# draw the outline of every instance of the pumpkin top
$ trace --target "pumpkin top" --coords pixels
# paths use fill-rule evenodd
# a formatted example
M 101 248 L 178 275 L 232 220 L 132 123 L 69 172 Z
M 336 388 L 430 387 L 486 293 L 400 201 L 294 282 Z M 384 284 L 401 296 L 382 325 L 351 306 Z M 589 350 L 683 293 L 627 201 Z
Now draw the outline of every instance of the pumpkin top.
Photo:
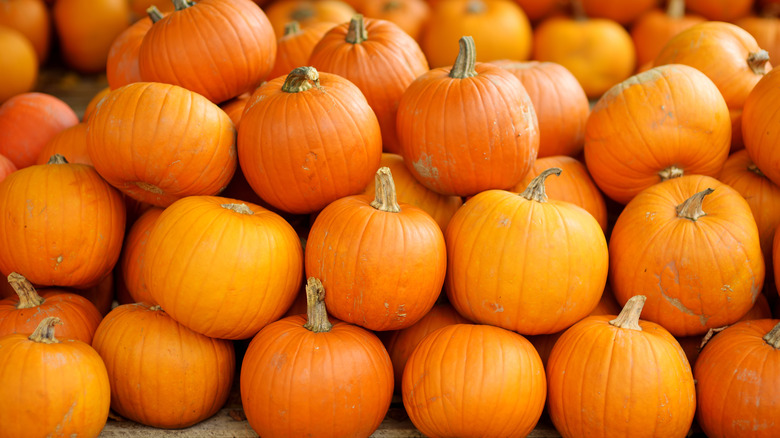
M 20 299 L 16 307 L 18 309 L 27 309 L 37 307 L 44 303 L 45 299 L 39 295 L 31 283 L 23 276 L 15 272 L 8 275 L 8 281 Z
M 60 154 L 55 154 L 50 157 L 50 158 L 47 163 L 48 164 L 68 164 L 68 162 L 64 156 Z
M 395 184 L 390 169 L 387 167 L 382 167 L 376 172 L 375 179 L 375 199 L 369 204 L 374 208 L 381 211 L 388 212 L 397 213 L 401 211 L 399 204 L 398 206 Z
M 155 23 L 164 17 L 160 10 L 154 5 L 153 5 L 146 9 L 146 12 L 152 23 Z
M 780 323 L 776 324 L 772 330 L 763 337 L 763 340 L 776 349 L 780 349 Z
M 476 61 L 476 49 L 473 37 L 469 36 L 462 36 L 459 41 L 459 53 L 451 70 L 449 76 L 454 79 L 463 79 L 476 76 L 479 74 L 475 71 Z
M 684 17 L 685 13 L 685 0 L 669 0 L 666 11 L 667 16 L 674 19 L 680 19 Z
M 530 201 L 536 201 L 542 203 L 547 202 L 547 197 L 544 182 L 549 175 L 554 174 L 557 176 L 561 175 L 562 169 L 554 167 L 543 171 L 532 180 L 524 191 L 519 195 Z
M 332 329 L 332 323 L 329 321 L 325 304 L 325 290 L 320 280 L 311 276 L 307 281 L 307 284 L 305 289 L 307 301 L 307 321 L 303 327 L 315 333 L 328 332 Z
M 762 75 L 766 74 L 766 64 L 770 59 L 768 51 L 761 49 L 756 52 L 750 52 L 747 59 L 748 66 L 750 67 L 751 71 L 757 75 Z
M 63 324 L 62 323 L 61 319 L 57 317 L 45 317 L 39 324 L 33 333 L 27 338 L 34 342 L 48 344 L 54 344 L 60 342 L 55 336 L 54 326 Z
M 364 18 L 362 14 L 355 14 L 350 21 L 346 37 L 346 41 L 352 44 L 359 44 L 368 39 L 367 30 L 365 25 Z
M 628 300 L 618 316 L 609 322 L 610 325 L 620 328 L 633 330 L 642 331 L 639 321 L 642 310 L 646 300 L 646 296 L 642 295 L 636 295 Z
M 695 222 L 697 220 L 701 217 L 706 215 L 702 208 L 702 204 L 704 197 L 715 191 L 711 187 L 695 194 L 676 207 L 677 215 L 678 217 L 688 219 Z
M 320 86 L 318 71 L 314 67 L 308 66 L 296 68 L 289 73 L 284 82 L 281 88 L 283 92 L 292 93 L 304 92 L 312 88 L 319 88 Z

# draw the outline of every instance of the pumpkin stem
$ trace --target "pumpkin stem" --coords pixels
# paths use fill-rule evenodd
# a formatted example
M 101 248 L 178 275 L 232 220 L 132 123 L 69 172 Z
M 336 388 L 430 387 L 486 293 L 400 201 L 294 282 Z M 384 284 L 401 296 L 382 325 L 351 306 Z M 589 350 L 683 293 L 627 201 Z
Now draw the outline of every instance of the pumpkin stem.
M 54 326 L 63 324 L 62 323 L 61 319 L 57 317 L 46 317 L 39 323 L 34 332 L 27 338 L 32 341 L 40 343 L 49 344 L 59 343 L 60 342 L 55 336 Z
M 589 20 L 581 0 L 571 0 L 572 14 L 573 18 L 577 21 L 584 21 Z
M 619 328 L 642 331 L 642 329 L 639 323 L 641 313 L 647 297 L 643 295 L 636 295 L 629 299 L 617 317 L 608 323 Z
M 230 203 L 226 204 L 220 204 L 221 207 L 235 212 L 241 214 L 249 215 L 253 215 L 254 213 L 246 204 L 242 203 L 238 204 L 234 203 Z
M 747 170 L 756 174 L 762 177 L 765 177 L 765 175 L 756 165 L 751 163 L 747 168 Z
M 153 5 L 146 9 L 146 12 L 152 23 L 155 23 L 164 17 L 162 13 L 160 11 L 156 6 Z
M 318 72 L 314 67 L 308 66 L 294 68 L 286 78 L 282 88 L 282 92 L 293 93 L 304 92 L 314 87 L 319 89 L 319 76 Z
M 685 13 L 685 0 L 669 0 L 666 11 L 667 16 L 674 19 L 680 19 L 684 17 Z
M 290 13 L 289 18 L 299 22 L 308 20 L 315 16 L 316 14 L 312 6 L 306 3 L 303 3 L 296 9 Z
M 682 177 L 684 174 L 684 170 L 673 165 L 665 169 L 661 170 L 658 174 L 662 181 L 664 181 L 675 178 Z
M 770 60 L 769 53 L 765 50 L 761 49 L 758 51 L 749 53 L 747 60 L 748 65 L 755 75 L 764 75 L 766 72 L 766 63 Z
M 175 10 L 178 11 L 183 10 L 190 7 L 194 5 L 195 4 L 191 1 L 187 0 L 173 0 L 173 3 L 175 7 Z
M 478 14 L 483 13 L 487 10 L 487 6 L 485 4 L 482 0 L 473 0 L 467 3 L 466 9 L 466 13 L 471 14 Z
M 401 211 L 399 204 L 398 206 L 395 184 L 390 169 L 387 167 L 382 167 L 375 173 L 375 199 L 369 204 L 374 208 L 381 211 L 388 212 L 397 213 Z
M 64 156 L 60 154 L 55 154 L 50 157 L 50 158 L 47 163 L 48 164 L 68 164 L 68 162 Z
M 45 302 L 45 299 L 40 296 L 30 282 L 23 276 L 15 272 L 8 275 L 8 281 L 18 296 L 19 298 L 19 302 L 16 306 L 17 309 L 25 309 L 37 307 Z
M 780 323 L 779 323 L 773 327 L 772 330 L 763 337 L 764 341 L 765 341 L 775 349 L 780 349 Z
M 456 79 L 462 79 L 477 76 L 477 72 L 475 71 L 476 57 L 476 49 L 473 37 L 469 36 L 462 36 L 459 41 L 459 52 L 454 64 L 450 72 L 449 77 Z
M 542 203 L 547 202 L 547 197 L 545 189 L 545 179 L 552 174 L 559 176 L 562 171 L 560 168 L 553 167 L 545 170 L 538 175 L 532 180 L 524 191 L 520 195 L 528 200 Z
M 402 6 L 401 2 L 397 0 L 390 0 L 385 3 L 382 8 L 383 13 L 384 12 L 390 12 L 397 9 L 400 9 Z
M 150 307 L 149 306 L 148 310 L 153 311 L 162 311 L 162 307 L 159 305 L 155 305 Z
M 296 34 L 300 32 L 300 25 L 298 21 L 293 20 L 285 24 L 284 29 L 284 36 L 292 35 Z
M 702 205 L 704 197 L 712 193 L 715 189 L 709 188 L 706 190 L 696 193 L 681 204 L 676 207 L 677 216 L 694 221 L 707 214 L 702 209 Z
M 346 36 L 346 42 L 353 44 L 359 44 L 368 39 L 367 32 L 365 25 L 364 16 L 361 14 L 355 14 L 352 18 L 349 23 L 348 32 Z
M 328 319 L 327 312 L 324 299 L 325 295 L 325 290 L 320 280 L 314 277 L 308 278 L 305 290 L 307 301 L 307 321 L 303 327 L 315 333 L 328 332 L 332 329 L 332 325 Z

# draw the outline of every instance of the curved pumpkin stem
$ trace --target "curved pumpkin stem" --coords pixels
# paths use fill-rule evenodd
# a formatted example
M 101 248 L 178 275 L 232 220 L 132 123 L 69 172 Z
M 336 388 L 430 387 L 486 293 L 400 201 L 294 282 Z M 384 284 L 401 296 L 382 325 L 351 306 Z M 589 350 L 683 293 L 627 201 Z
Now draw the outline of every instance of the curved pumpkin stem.
M 44 303 L 45 299 L 39 295 L 33 285 L 23 276 L 15 272 L 8 275 L 8 281 L 20 299 L 16 307 L 18 309 L 27 309 L 37 307 Z
M 462 36 L 459 41 L 459 53 L 451 70 L 449 76 L 454 79 L 462 79 L 477 76 L 477 72 L 475 71 L 476 59 L 476 49 L 473 37 L 469 36 Z
M 50 158 L 47 163 L 48 164 L 68 164 L 68 162 L 64 156 L 60 154 L 55 154 L 50 157 Z
M 61 319 L 57 317 L 46 317 L 39 323 L 34 332 L 27 338 L 32 341 L 40 343 L 49 344 L 59 343 L 60 342 L 55 336 L 54 326 L 63 324 L 62 323 Z
M 757 175 L 763 177 L 765 177 L 765 174 L 754 164 L 750 164 L 747 168 L 748 171 L 752 172 Z
M 355 14 L 352 18 L 349 23 L 348 32 L 346 36 L 346 42 L 353 44 L 359 44 L 368 39 L 367 32 L 365 25 L 364 16 L 361 14 Z
M 152 23 L 155 23 L 164 17 L 163 15 L 156 6 L 153 5 L 146 9 L 146 12 Z
M 766 63 L 770 60 L 769 53 L 765 50 L 761 49 L 758 51 L 749 53 L 747 60 L 748 65 L 753 73 L 757 75 L 764 75 L 766 72 Z
M 332 326 L 328 318 L 327 312 L 324 299 L 325 295 L 325 290 L 320 280 L 314 277 L 309 277 L 305 289 L 307 301 L 307 322 L 303 327 L 315 333 L 328 332 L 331 330 Z
M 285 24 L 284 28 L 284 32 L 283 36 L 287 36 L 296 34 L 300 32 L 301 31 L 299 22 L 294 20 Z
M 178 11 L 186 9 L 193 6 L 194 2 L 187 0 L 173 0 L 173 3 L 176 11 Z
M 681 204 L 676 207 L 677 215 L 678 217 L 688 219 L 694 221 L 698 220 L 701 217 L 706 215 L 702 208 L 703 199 L 715 190 L 711 188 L 706 189 L 706 190 L 696 193 Z
M 531 201 L 535 201 L 543 203 L 548 200 L 545 189 L 545 179 L 552 174 L 559 176 L 563 171 L 559 168 L 554 167 L 547 169 L 539 174 L 532 180 L 524 191 L 519 195 Z
M 227 204 L 220 204 L 221 207 L 235 212 L 240 214 L 249 215 L 253 215 L 254 213 L 246 204 L 242 203 L 238 204 L 234 203 Z
M 666 11 L 667 16 L 674 19 L 679 19 L 684 17 L 685 13 L 685 0 L 669 0 Z
M 294 93 L 303 92 L 313 88 L 319 88 L 319 73 L 314 67 L 308 66 L 294 68 L 286 78 L 282 86 L 282 91 L 289 93 Z
M 680 168 L 673 165 L 659 172 L 658 174 L 662 182 L 667 180 L 684 176 L 684 170 Z
M 641 313 L 647 297 L 643 295 L 636 295 L 629 299 L 617 317 L 608 323 L 619 328 L 642 331 L 642 329 L 639 323 Z
M 780 323 L 776 324 L 772 330 L 763 337 L 763 340 L 776 349 L 780 349 Z
M 398 206 L 395 184 L 390 169 L 387 167 L 382 167 L 375 173 L 375 199 L 369 204 L 374 208 L 381 211 L 388 212 L 397 213 L 401 211 L 399 204 Z

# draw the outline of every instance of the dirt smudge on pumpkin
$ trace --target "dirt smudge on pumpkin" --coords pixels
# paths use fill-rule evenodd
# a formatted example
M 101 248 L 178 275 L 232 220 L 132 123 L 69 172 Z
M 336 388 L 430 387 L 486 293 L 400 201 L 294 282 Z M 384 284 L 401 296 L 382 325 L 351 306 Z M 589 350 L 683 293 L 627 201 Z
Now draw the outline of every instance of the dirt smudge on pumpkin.
M 54 435 L 57 435 L 61 433 L 64 427 L 66 427 L 72 420 L 75 407 L 76 407 L 77 401 L 74 401 L 68 410 L 64 415 L 61 421 L 56 426 L 54 431 Z
M 423 153 L 417 161 L 413 162 L 413 167 L 422 178 L 438 180 L 439 176 L 439 172 L 438 168 L 434 167 L 431 156 Z
M 483 301 L 483 307 L 495 313 L 505 312 L 503 306 L 498 303 L 492 302 Z

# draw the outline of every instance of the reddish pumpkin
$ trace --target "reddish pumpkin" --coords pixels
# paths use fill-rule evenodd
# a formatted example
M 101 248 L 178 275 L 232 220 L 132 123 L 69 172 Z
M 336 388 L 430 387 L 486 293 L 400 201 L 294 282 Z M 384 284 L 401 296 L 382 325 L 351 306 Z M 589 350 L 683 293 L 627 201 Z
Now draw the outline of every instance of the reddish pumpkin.
M 12 161 L 7 158 L 3 155 L 0 155 L 0 182 L 13 172 L 17 170 L 16 166 L 14 165 Z

